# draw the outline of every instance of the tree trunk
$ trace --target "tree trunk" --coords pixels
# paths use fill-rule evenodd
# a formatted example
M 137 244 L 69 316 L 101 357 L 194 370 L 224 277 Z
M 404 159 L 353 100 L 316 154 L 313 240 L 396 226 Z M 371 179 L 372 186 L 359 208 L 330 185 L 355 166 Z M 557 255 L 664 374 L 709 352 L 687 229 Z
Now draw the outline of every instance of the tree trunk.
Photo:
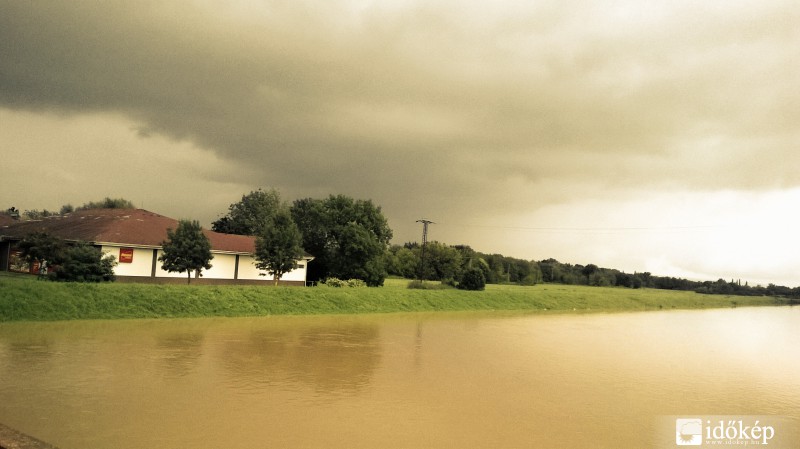
M 277 288 L 279 281 L 280 277 L 279 276 L 277 273 L 274 273 L 273 276 L 274 282 L 274 286 L 276 286 Z
M 187 285 L 189 285 L 191 281 L 191 270 L 187 270 Z

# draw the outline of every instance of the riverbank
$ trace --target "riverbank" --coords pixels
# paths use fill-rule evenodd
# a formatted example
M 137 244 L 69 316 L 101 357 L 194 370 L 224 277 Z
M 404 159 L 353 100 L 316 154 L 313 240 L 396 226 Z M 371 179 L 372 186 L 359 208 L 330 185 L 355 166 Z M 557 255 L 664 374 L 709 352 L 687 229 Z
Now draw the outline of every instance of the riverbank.
M 0 449 L 57 449 L 56 447 L 41 441 L 17 431 L 0 423 Z
M 435 290 L 414 290 L 406 288 L 407 280 L 389 279 L 382 288 L 283 287 L 162 285 L 56 283 L 25 277 L 2 276 L 0 280 L 0 321 L 56 321 L 60 320 L 138 318 L 334 314 L 377 313 L 426 311 L 469 311 L 492 310 L 525 311 L 546 313 L 573 312 L 638 311 L 668 309 L 689 309 L 781 305 L 789 302 L 781 298 L 704 295 L 691 292 L 642 289 L 608 288 L 549 284 L 533 286 L 488 285 L 486 291 L 474 292 L 451 289 Z

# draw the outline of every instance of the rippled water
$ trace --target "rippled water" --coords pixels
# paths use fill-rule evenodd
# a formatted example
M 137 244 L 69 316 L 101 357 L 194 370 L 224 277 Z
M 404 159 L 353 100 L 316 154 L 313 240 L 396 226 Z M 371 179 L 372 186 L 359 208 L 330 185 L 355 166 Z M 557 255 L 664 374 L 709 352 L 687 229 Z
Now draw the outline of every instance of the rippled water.
M 0 324 L 0 422 L 65 449 L 119 448 L 535 448 L 614 448 L 659 447 L 664 416 L 727 415 L 783 416 L 782 438 L 800 448 L 800 307 L 578 315 L 525 315 L 480 313 L 69 322 Z

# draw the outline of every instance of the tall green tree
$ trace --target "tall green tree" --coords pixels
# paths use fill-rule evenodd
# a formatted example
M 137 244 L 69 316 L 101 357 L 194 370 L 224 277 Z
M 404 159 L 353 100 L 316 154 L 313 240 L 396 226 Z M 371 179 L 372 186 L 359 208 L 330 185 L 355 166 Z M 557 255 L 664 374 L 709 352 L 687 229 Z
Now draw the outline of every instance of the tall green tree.
M 191 272 L 195 271 L 195 277 L 200 277 L 202 269 L 207 269 L 211 268 L 210 260 L 212 259 L 211 246 L 198 221 L 194 220 L 180 220 L 176 230 L 168 229 L 168 238 L 162 243 L 163 253 L 159 258 L 162 263 L 162 268 L 169 272 L 187 272 L 187 284 L 191 282 Z
M 231 204 L 228 213 L 212 223 L 212 230 L 223 233 L 255 236 L 260 235 L 273 219 L 275 215 L 284 205 L 277 190 L 273 189 L 266 191 L 259 189 L 242 196 L 241 201 Z
M 256 267 L 273 274 L 273 278 L 276 286 L 283 275 L 297 267 L 297 260 L 303 255 L 302 242 L 302 237 L 287 208 L 281 208 L 276 212 L 269 225 L 265 226 L 257 237 L 255 251 Z
M 336 240 L 331 231 L 332 226 L 325 204 L 325 200 L 307 198 L 294 201 L 291 207 L 291 214 L 303 237 L 302 247 L 315 258 L 312 264 L 308 264 L 307 275 L 308 280 L 315 281 L 323 280 L 328 277 L 331 271 L 330 266 L 331 261 L 327 254 L 334 251 Z
M 303 199 L 295 201 L 291 209 L 292 216 L 303 236 L 303 248 L 316 257 L 314 263 L 309 265 L 309 279 L 320 280 L 329 277 L 362 279 L 370 286 L 381 286 L 386 276 L 386 256 L 392 232 L 379 206 L 374 205 L 371 200 L 358 200 L 342 195 L 330 196 L 325 199 Z

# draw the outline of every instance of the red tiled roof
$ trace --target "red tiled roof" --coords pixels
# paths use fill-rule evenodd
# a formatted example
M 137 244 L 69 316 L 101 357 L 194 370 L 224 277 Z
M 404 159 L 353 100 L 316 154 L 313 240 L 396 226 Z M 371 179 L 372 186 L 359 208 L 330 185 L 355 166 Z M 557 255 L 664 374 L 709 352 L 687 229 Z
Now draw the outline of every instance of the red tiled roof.
M 0 225 L 0 237 L 22 238 L 29 233 L 40 231 L 67 240 L 84 241 L 92 243 L 112 243 L 122 245 L 135 245 L 159 247 L 167 237 L 167 229 L 177 229 L 178 220 L 141 209 L 90 209 L 33 221 L 17 221 L 13 223 Z M 255 237 L 225 234 L 204 229 L 214 251 L 253 254 L 255 247 Z
M 7 226 L 18 222 L 19 221 L 9 215 L 4 213 L 0 213 L 0 229 L 1 229 L 5 226 Z

